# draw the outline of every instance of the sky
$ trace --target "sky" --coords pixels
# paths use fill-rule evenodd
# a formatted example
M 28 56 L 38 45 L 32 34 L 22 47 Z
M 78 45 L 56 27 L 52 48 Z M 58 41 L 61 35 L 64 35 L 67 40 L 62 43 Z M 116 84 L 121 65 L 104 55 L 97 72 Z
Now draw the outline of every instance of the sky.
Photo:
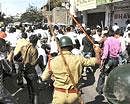
M 29 6 L 29 4 L 33 6 L 35 6 L 39 9 L 48 2 L 46 1 L 48 0 L 0 0 L 1 6 L 0 11 L 1 9 L 3 14 L 4 12 L 6 15 L 7 16 L 11 16 L 9 15 L 13 16 L 17 14 L 18 13 L 24 13 Z

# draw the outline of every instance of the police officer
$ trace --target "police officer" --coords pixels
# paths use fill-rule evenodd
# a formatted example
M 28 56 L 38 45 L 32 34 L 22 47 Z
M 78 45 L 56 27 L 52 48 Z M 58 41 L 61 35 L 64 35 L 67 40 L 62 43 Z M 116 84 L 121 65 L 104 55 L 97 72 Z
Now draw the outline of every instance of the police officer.
M 54 80 L 54 92 L 52 104 L 78 104 L 79 102 L 79 96 L 76 89 L 75 88 L 70 77 L 70 74 L 71 73 L 73 77 L 76 84 L 77 84 L 81 76 L 82 71 L 83 67 L 85 67 L 91 65 L 100 64 L 100 57 L 99 52 L 100 52 L 99 48 L 95 47 L 95 50 L 96 56 L 92 58 L 85 58 L 82 56 L 77 55 L 77 56 L 72 54 L 71 51 L 73 48 L 73 44 L 71 39 L 67 36 L 64 36 L 59 39 L 59 43 L 60 45 L 61 51 L 58 56 L 57 56 L 50 61 L 46 67 L 45 70 L 41 76 L 41 77 L 44 82 L 49 76 L 53 74 Z M 64 56 L 66 63 L 70 69 L 70 73 L 68 73 L 67 69 L 66 71 L 66 66 L 63 60 L 62 54 Z M 50 72 L 51 69 L 51 74 Z
M 36 47 L 37 41 L 38 41 L 38 37 L 35 35 L 31 35 L 29 38 L 30 43 L 27 45 L 23 47 L 22 46 L 21 52 L 23 61 L 22 61 L 25 67 L 24 68 L 24 76 L 27 82 L 27 86 L 29 94 L 29 96 L 30 104 L 38 104 L 38 76 L 35 69 L 35 65 L 37 64 L 38 60 L 38 51 Z
M 119 66 L 115 68 L 113 68 L 115 69 L 111 71 L 106 81 L 106 84 L 104 88 L 104 92 L 105 96 L 108 100 L 110 103 L 111 104 L 130 104 L 130 64 L 126 64 Z
M 21 50 L 21 47 L 26 46 L 27 44 L 29 44 L 29 41 L 27 40 L 27 33 L 24 32 L 21 34 L 22 38 L 18 39 L 16 46 L 13 53 L 15 58 L 19 53 L 20 50 Z M 18 65 L 18 77 L 17 77 L 17 84 L 20 85 L 21 87 L 23 87 L 23 77 L 22 76 L 24 75 L 22 74 L 23 73 L 23 63 L 20 62 L 18 62 L 18 60 L 16 60 L 16 62 L 13 62 Z M 16 59 L 18 59 L 16 58 Z

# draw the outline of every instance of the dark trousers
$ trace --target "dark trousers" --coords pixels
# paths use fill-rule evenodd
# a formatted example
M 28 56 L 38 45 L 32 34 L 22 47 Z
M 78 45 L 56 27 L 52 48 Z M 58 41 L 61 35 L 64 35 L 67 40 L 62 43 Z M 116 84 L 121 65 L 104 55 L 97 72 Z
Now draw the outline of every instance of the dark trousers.
M 3 80 L 5 79 L 4 78 L 5 74 L 9 74 L 11 69 L 10 68 L 7 62 L 5 61 L 7 60 L 0 60 L 0 104 L 17 104 L 17 101 L 16 103 L 15 99 L 11 94 L 6 88 L 4 84 L 7 82 Z
M 112 58 L 108 59 L 109 60 L 105 63 L 104 68 L 105 69 L 102 69 L 101 73 L 100 73 L 97 85 L 96 90 L 99 94 L 102 94 L 103 92 L 104 85 L 105 81 L 105 77 L 117 66 L 118 66 L 119 61 L 118 58 Z
M 39 88 L 38 83 L 38 77 L 34 66 L 32 67 L 28 66 L 30 67 L 25 67 L 24 76 L 27 82 L 27 86 L 29 95 L 30 104 L 38 104 L 38 86 Z
M 23 68 L 24 70 L 24 64 L 22 63 L 18 63 L 19 67 L 18 68 L 18 73 L 17 80 L 17 84 L 21 86 L 22 88 L 23 86 L 23 82 L 24 72 Z

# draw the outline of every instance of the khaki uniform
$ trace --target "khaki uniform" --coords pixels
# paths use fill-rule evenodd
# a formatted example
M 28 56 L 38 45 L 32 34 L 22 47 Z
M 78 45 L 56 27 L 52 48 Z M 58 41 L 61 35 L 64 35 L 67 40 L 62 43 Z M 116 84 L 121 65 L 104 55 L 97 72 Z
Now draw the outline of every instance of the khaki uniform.
M 69 89 L 73 89 L 74 87 L 71 81 L 68 73 L 67 72 L 65 65 L 61 56 L 62 55 L 58 55 L 58 56 L 51 60 L 50 65 L 50 67 L 54 76 L 54 87 L 56 88 Z M 95 65 L 96 61 L 96 59 L 94 58 L 88 58 L 90 59 L 85 58 L 82 56 L 77 56 L 72 54 L 71 52 L 67 51 L 63 51 L 63 54 L 68 65 L 74 78 L 76 85 L 81 77 L 81 75 L 83 67 L 91 65 Z M 76 93 L 68 93 L 62 92 L 55 90 L 54 91 L 53 99 L 52 103 L 55 104 L 76 104 L 78 99 L 78 94 Z M 48 66 L 45 69 L 45 70 L 41 76 L 41 77 L 43 81 L 47 79 L 50 76 Z
M 37 64 L 38 56 L 38 52 L 36 47 L 31 44 L 33 43 L 30 43 L 26 46 L 22 47 L 21 53 L 22 55 L 23 60 L 24 60 L 23 62 L 25 66 L 24 69 L 26 69 L 22 72 L 24 72 L 24 78 L 25 78 L 27 82 L 27 86 L 29 95 L 29 100 L 30 104 L 38 104 L 38 92 L 39 94 L 38 87 L 38 76 L 35 69 L 35 65 Z
M 38 58 L 38 50 L 36 49 L 37 48 L 32 45 L 32 43 L 29 43 L 29 44 L 23 47 L 22 47 L 22 49 L 21 49 L 22 58 L 24 59 L 24 64 L 28 64 L 28 63 L 32 65 L 35 65 L 37 61 Z M 28 49 L 27 54 L 26 51 Z M 28 48 L 29 48 L 29 49 Z
M 28 43 L 29 45 L 29 41 L 25 40 L 27 39 L 21 38 L 23 39 L 19 39 L 16 44 L 16 46 L 14 50 L 14 55 L 18 54 L 18 53 L 21 49 L 22 47 L 27 45 Z

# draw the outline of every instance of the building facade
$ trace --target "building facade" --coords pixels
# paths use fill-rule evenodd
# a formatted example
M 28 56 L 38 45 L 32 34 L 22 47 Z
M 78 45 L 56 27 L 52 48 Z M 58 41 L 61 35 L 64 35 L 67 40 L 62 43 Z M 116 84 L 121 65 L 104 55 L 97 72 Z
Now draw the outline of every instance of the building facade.
M 113 12 L 113 23 L 118 23 L 119 26 L 124 29 L 126 26 L 126 21 L 129 20 L 130 20 L 130 0 L 124 0 L 126 1 L 119 2 L 115 4 L 114 3 Z
M 102 27 L 111 26 L 115 23 L 118 23 L 119 26 L 124 29 L 126 25 L 125 23 L 129 18 L 130 20 L 130 0 L 107 0 L 107 3 L 106 0 L 75 0 L 76 7 L 80 12 L 81 10 L 81 13 L 83 17 L 83 23 L 90 27 L 96 26 L 99 25 Z
M 64 7 L 57 7 L 52 10 L 52 15 L 53 19 L 52 17 L 52 23 L 57 24 L 61 24 L 68 25 L 69 23 L 69 16 L 67 15 L 69 15 L 67 11 Z

